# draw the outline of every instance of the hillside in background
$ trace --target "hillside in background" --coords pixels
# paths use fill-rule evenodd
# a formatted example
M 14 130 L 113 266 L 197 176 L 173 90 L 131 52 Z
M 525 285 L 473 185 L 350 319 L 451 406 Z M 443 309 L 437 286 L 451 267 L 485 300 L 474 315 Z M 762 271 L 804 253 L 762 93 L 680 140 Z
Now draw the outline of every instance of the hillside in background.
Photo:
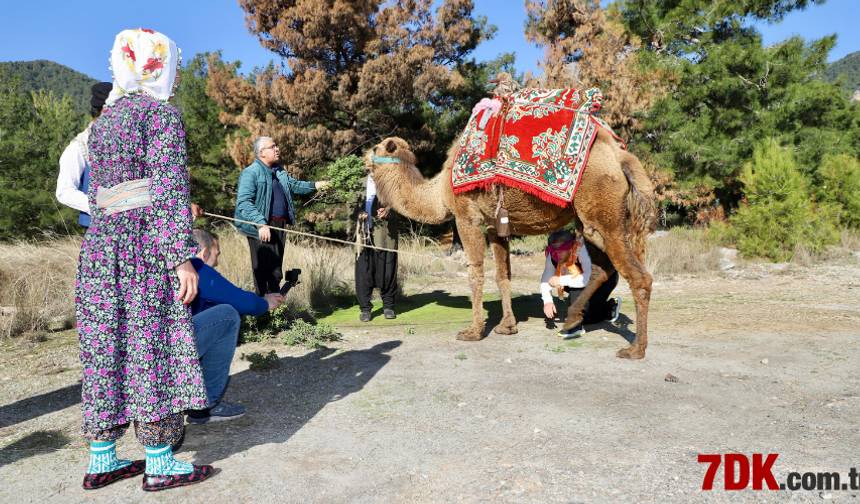
M 23 92 L 36 91 L 41 89 L 54 92 L 55 96 L 60 97 L 65 93 L 72 98 L 78 112 L 86 112 L 90 111 L 91 86 L 99 81 L 63 65 L 48 60 L 35 60 L 37 61 L 0 62 L 7 70 L 10 75 L 17 75 L 21 77 L 19 91 Z
M 835 81 L 839 76 L 845 74 L 848 78 L 846 88 L 852 92 L 860 87 L 860 51 L 858 51 L 847 55 L 843 58 L 832 63 L 823 73 L 824 80 L 831 82 Z

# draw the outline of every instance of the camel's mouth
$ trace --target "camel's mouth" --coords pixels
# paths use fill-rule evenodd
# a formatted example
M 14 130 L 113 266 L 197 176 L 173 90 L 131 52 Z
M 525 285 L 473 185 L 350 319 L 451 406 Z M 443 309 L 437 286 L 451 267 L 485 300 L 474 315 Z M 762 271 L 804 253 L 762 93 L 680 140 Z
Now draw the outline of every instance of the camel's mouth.
M 362 159 L 364 163 L 366 169 L 369 173 L 373 173 L 374 164 L 372 160 L 375 155 L 376 146 L 374 146 L 365 153 Z

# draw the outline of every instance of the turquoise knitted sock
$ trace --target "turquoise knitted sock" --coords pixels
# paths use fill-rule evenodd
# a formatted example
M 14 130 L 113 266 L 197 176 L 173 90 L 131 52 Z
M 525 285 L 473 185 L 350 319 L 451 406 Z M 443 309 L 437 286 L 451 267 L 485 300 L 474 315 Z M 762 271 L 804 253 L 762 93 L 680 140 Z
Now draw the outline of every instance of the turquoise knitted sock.
M 175 460 L 172 451 L 172 446 L 168 444 L 163 444 L 152 447 L 146 447 L 146 468 L 145 473 L 149 475 L 175 475 L 188 474 L 194 471 L 194 465 Z
M 105 442 L 91 442 L 91 457 L 88 474 L 97 474 L 111 472 L 131 465 L 132 461 L 117 459 L 116 453 L 116 441 L 109 441 Z

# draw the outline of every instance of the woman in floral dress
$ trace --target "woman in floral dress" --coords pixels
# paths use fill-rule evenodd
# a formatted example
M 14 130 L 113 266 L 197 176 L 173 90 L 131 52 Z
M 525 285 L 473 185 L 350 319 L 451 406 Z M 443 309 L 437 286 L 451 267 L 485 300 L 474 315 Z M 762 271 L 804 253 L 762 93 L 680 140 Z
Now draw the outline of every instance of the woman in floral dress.
M 168 104 L 178 82 L 179 50 L 165 35 L 147 30 L 126 30 L 117 36 L 111 56 L 114 85 L 101 117 L 93 126 L 88 145 L 92 160 L 88 197 L 93 219 L 82 245 L 76 281 L 76 311 L 83 368 L 83 434 L 91 443 L 91 462 L 83 484 L 87 490 L 145 472 L 143 490 L 158 490 L 198 482 L 213 474 L 212 466 L 195 466 L 173 459 L 171 447 L 182 436 L 183 410 L 205 408 L 207 399 L 195 342 L 190 311 L 186 305 L 197 293 L 197 276 L 189 260 L 196 252 L 192 231 L 184 126 L 177 110 Z M 133 421 L 137 438 L 146 448 L 146 460 L 131 461 L 116 459 L 115 443 Z

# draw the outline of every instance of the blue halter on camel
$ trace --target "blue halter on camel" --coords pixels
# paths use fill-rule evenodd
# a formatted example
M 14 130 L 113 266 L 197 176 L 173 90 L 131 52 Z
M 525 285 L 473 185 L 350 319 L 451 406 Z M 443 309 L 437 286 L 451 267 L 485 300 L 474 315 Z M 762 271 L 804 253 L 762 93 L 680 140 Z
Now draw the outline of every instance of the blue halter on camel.
M 402 160 L 398 158 L 380 157 L 372 157 L 372 161 L 376 163 L 400 163 L 403 161 Z

